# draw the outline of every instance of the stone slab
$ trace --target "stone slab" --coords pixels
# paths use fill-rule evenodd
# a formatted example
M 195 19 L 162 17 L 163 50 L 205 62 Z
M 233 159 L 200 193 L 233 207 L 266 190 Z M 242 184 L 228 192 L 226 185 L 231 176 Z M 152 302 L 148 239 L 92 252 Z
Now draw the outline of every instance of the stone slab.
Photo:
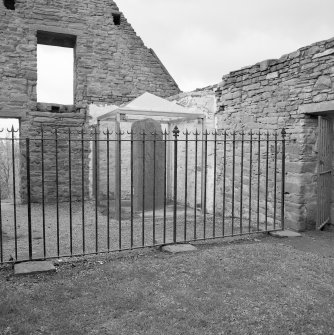
M 170 245 L 164 246 L 160 249 L 164 252 L 175 254 L 180 253 L 191 252 L 197 250 L 197 248 L 190 244 L 173 244 L 175 245 Z
M 15 264 L 14 267 L 14 275 L 27 275 L 34 274 L 47 273 L 51 273 L 56 272 L 56 269 L 52 262 L 48 261 L 32 261 L 34 262 L 19 263 Z
M 301 237 L 303 236 L 299 233 L 289 230 L 283 230 L 285 231 L 280 231 L 270 232 L 269 234 L 274 237 L 279 238 L 290 238 Z
M 133 167 L 134 183 L 133 187 L 134 195 L 134 210 L 138 211 L 142 210 L 144 205 L 145 210 L 152 210 L 155 205 L 155 209 L 163 208 L 164 200 L 164 195 L 163 191 L 164 185 L 164 163 L 165 157 L 161 124 L 157 121 L 152 119 L 138 120 L 132 124 L 131 130 L 133 133 L 134 144 Z M 143 133 L 145 133 L 145 143 L 142 142 L 143 138 Z

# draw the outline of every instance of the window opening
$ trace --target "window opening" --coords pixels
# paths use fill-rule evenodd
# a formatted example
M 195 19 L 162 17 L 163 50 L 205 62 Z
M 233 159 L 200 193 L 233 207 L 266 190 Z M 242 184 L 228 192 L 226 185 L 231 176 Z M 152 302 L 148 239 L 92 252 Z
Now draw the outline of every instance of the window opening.
M 121 21 L 121 15 L 118 13 L 114 13 L 112 14 L 113 18 L 113 21 L 115 25 L 120 25 Z
M 37 87 L 37 98 L 38 102 L 69 105 L 73 105 L 74 101 L 74 49 L 76 45 L 76 36 L 73 35 L 42 31 L 38 31 L 37 34 Z
M 3 0 L 4 5 L 7 9 L 11 10 L 15 10 L 15 0 Z

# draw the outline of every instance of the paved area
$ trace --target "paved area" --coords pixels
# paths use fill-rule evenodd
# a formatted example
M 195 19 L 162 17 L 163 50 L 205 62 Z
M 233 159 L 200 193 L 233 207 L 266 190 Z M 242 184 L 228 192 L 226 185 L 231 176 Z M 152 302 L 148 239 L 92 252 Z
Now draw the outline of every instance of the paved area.
M 297 238 L 271 239 L 267 240 L 270 244 L 274 240 L 278 243 L 290 246 L 298 250 L 315 254 L 328 258 L 334 258 L 334 225 L 327 227 L 322 231 L 313 231 L 305 232 L 301 233 L 301 237 Z

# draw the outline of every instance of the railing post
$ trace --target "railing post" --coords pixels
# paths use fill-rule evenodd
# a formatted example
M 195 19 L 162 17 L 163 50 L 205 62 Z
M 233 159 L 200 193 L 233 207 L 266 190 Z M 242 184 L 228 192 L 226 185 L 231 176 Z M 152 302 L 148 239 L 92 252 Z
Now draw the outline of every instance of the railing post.
M 32 232 L 31 211 L 31 195 L 30 166 L 30 139 L 26 137 L 26 160 L 27 180 L 27 196 L 28 216 L 28 233 L 29 253 L 29 259 L 31 262 L 32 258 Z
M 282 137 L 282 176 L 281 195 L 281 214 L 282 230 L 286 229 L 285 228 L 285 142 L 286 132 L 285 128 L 283 128 L 281 133 Z
M 177 126 L 176 125 L 173 131 L 174 141 L 174 186 L 173 184 L 174 190 L 174 201 L 173 222 L 173 243 L 176 243 L 177 235 L 177 181 L 178 177 L 177 170 L 178 148 L 178 137 L 180 132 Z

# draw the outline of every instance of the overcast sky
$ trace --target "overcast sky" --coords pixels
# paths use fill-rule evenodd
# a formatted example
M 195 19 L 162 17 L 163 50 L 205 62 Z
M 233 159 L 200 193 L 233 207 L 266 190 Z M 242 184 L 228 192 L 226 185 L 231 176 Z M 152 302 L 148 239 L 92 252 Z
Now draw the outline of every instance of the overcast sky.
M 119 7 L 138 34 L 143 40 L 146 46 L 154 50 L 183 91 L 187 91 L 213 84 L 218 83 L 223 75 L 240 68 L 270 58 L 278 58 L 283 54 L 295 51 L 299 48 L 324 39 L 334 37 L 334 0 L 208 0 L 204 1 L 194 0 L 115 0 Z M 53 87 L 52 91 L 58 93 L 58 102 L 69 103 L 72 95 L 71 88 L 64 85 L 62 69 L 53 67 L 54 74 L 50 75 L 43 70 L 39 71 L 39 83 L 42 83 L 42 75 L 48 83 L 53 78 L 52 85 L 60 84 L 60 88 Z M 47 92 L 41 92 L 41 88 L 45 84 L 39 84 L 39 100 L 50 102 L 56 98 L 49 97 Z M 58 59 L 65 57 L 53 51 L 39 51 L 40 56 L 43 52 L 50 58 L 50 53 Z M 65 73 L 72 73 L 71 67 L 66 67 Z M 70 98 L 66 97 L 65 92 L 69 93 Z M 55 79 L 58 73 L 60 79 Z

